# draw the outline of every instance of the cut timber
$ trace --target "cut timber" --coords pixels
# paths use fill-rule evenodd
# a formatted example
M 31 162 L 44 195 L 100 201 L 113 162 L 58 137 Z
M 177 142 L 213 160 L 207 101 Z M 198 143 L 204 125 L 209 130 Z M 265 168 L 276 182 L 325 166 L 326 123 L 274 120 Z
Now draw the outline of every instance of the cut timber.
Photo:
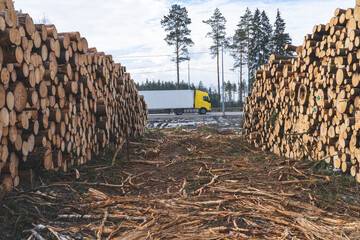
M 31 17 L 27 14 L 18 14 L 19 23 L 25 26 L 26 33 L 27 33 L 29 37 L 32 37 L 35 31 L 35 26 Z
M 354 9 L 354 19 L 359 22 L 360 20 L 360 5 L 357 5 Z
M 5 90 L 3 85 L 1 83 L 0 86 L 0 109 L 4 107 L 6 102 L 5 99 L 6 99 L 5 95 L 6 96 Z
M 0 32 L 0 44 L 3 46 L 8 46 L 8 47 L 12 45 L 16 45 L 16 43 L 21 43 L 21 37 L 18 30 L 13 28 L 7 28 L 2 32 Z
M 24 56 L 22 48 L 18 46 L 14 47 L 5 48 L 3 49 L 4 61 L 5 64 L 14 63 L 22 63 L 24 59 Z
M 99 154 L 102 149 L 111 144 L 117 146 L 123 141 L 124 136 L 135 137 L 142 135 L 145 131 L 147 116 L 147 107 L 143 98 L 139 96 L 134 82 L 124 66 L 113 61 L 113 57 L 102 52 L 97 52 L 95 48 L 89 49 L 87 40 L 78 32 L 58 33 L 55 25 L 34 24 L 32 18 L 27 13 L 18 13 L 14 10 L 11 0 L 0 0 L 0 53 L 0 180 L 9 181 L 8 185 L 15 186 L 19 184 L 18 169 L 27 170 L 41 166 L 46 169 L 65 170 L 75 164 L 83 164 L 91 160 L 93 154 Z M 15 161 L 14 153 L 19 158 Z M 5 176 L 9 175 L 11 179 Z
M 9 112 L 7 109 L 8 108 L 2 108 L 0 111 L 0 126 L 4 127 L 4 128 L 9 126 L 10 117 Z
M 359 111 L 360 107 L 360 49 L 360 1 L 357 0 L 355 8 L 341 9 L 337 8 L 329 23 L 316 25 L 312 28 L 312 33 L 305 36 L 302 48 L 286 44 L 285 49 L 298 52 L 298 56 L 294 57 L 271 55 L 269 64 L 263 66 L 255 72 L 255 81 L 252 86 L 252 92 L 248 94 L 244 108 L 245 121 L 244 126 L 246 135 L 251 142 L 265 150 L 270 150 L 279 155 L 297 159 L 308 158 L 316 160 L 323 160 L 346 173 L 350 173 L 360 183 L 359 163 L 360 159 L 360 115 Z M 121 86 L 121 80 L 117 83 Z
M 291 51 L 295 52 L 297 50 L 297 46 L 292 45 L 290 44 L 286 44 L 285 46 L 285 50 Z
M 303 83 L 299 88 L 298 96 L 298 100 L 301 105 L 303 105 L 307 104 L 308 98 L 308 92 L 307 88 Z
M 19 82 L 15 84 L 17 85 L 16 86 L 14 90 L 14 108 L 17 112 L 21 112 L 25 109 L 28 97 L 26 88 L 25 87 L 23 83 Z

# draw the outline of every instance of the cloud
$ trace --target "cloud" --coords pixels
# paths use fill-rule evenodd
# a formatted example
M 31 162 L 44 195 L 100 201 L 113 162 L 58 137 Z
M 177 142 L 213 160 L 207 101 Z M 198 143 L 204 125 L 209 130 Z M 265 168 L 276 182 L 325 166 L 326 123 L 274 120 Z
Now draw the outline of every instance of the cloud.
M 177 2 L 166 0 L 105 0 L 101 2 L 80 0 L 74 1 L 16 0 L 15 7 L 29 13 L 33 19 L 40 19 L 45 15 L 56 25 L 59 32 L 70 31 L 79 31 L 81 35 L 87 38 L 90 47 L 96 46 L 99 51 L 104 51 L 108 54 L 112 54 L 116 60 L 126 66 L 135 81 L 139 82 L 151 79 L 169 81 L 175 81 L 176 77 L 175 65 L 171 60 L 171 55 L 175 50 L 166 44 L 164 40 L 166 34 L 160 25 L 161 18 L 168 13 L 171 4 L 176 3 L 186 7 L 192 20 L 190 27 L 192 31 L 192 38 L 195 44 L 189 51 L 195 53 L 190 61 L 191 75 L 191 81 L 197 84 L 200 80 L 208 86 L 217 87 L 216 62 L 208 53 L 208 48 L 211 44 L 211 39 L 204 37 L 211 28 L 202 22 L 210 17 L 217 6 L 227 20 L 227 34 L 232 36 L 241 16 L 248 6 L 253 12 L 256 8 L 266 11 L 272 23 L 274 22 L 277 9 L 279 9 L 287 25 L 287 29 L 296 45 L 301 45 L 306 34 L 311 33 L 314 25 L 328 22 L 333 15 L 336 8 L 340 7 L 346 9 L 355 5 L 354 0 L 304 0 L 300 1 L 288 0 L 248 1 L 226 0 L 194 0 Z M 233 64 L 233 59 L 225 53 L 224 61 L 225 81 L 238 82 L 239 74 L 230 70 Z M 187 82 L 188 74 L 186 61 L 181 66 L 181 79 Z M 129 58 L 129 56 L 142 56 L 144 57 Z

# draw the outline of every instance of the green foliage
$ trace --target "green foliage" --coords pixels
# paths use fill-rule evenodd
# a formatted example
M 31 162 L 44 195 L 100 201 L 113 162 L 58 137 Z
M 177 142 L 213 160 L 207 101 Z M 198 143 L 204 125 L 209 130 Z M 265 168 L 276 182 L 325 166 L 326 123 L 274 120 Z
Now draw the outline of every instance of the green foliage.
M 196 180 L 190 183 L 185 186 L 185 189 L 189 191 L 194 191 L 198 190 L 201 186 L 209 182 L 211 180 L 205 179 L 198 179 L 200 180 Z
M 27 228 L 32 228 L 31 222 L 32 223 L 36 222 L 34 218 L 30 213 L 25 211 L 18 206 L 17 202 L 14 202 L 5 204 L 0 207 L 0 239 L 22 239 L 22 237 L 26 237 L 28 235 L 22 231 Z
M 228 80 L 225 84 L 225 88 L 226 94 L 227 95 L 225 99 L 227 99 L 227 102 L 232 103 L 234 98 L 233 97 L 233 93 L 236 93 L 237 91 L 237 87 L 235 83 L 233 84 L 229 81 Z
M 239 122 L 239 127 L 242 128 L 243 128 L 243 127 L 245 123 L 245 118 L 241 118 Z
M 239 68 L 239 72 L 240 76 L 238 92 L 240 101 L 238 105 L 243 106 L 243 97 L 246 92 L 246 83 L 243 79 L 243 75 L 244 71 L 243 68 L 247 63 L 248 59 L 249 43 L 250 27 L 249 23 L 252 16 L 251 11 L 247 7 L 245 14 L 240 17 L 240 21 L 238 24 L 233 37 L 229 39 L 232 41 L 228 46 L 230 50 L 230 54 L 234 59 L 234 66 L 233 64 L 234 69 Z M 250 79 L 250 73 L 248 73 L 248 79 Z
M 217 68 L 218 90 L 218 102 L 220 107 L 220 79 L 219 62 L 220 48 L 228 45 L 226 37 L 226 20 L 218 8 L 216 8 L 213 14 L 209 19 L 202 22 L 207 24 L 211 27 L 211 31 L 207 33 L 207 35 L 206 36 L 212 39 L 213 43 L 214 44 L 210 46 L 210 53 L 212 57 L 217 57 Z
M 268 17 L 265 11 L 262 11 L 261 16 L 261 22 L 260 29 L 262 34 L 261 35 L 259 41 L 260 41 L 261 53 L 261 57 L 260 61 L 262 65 L 263 64 L 267 63 L 272 52 L 272 34 L 273 30 Z
M 266 12 L 258 9 L 255 10 L 254 14 L 247 8 L 243 16 L 241 16 L 233 37 L 231 38 L 232 42 L 229 46 L 231 54 L 235 61 L 234 65 L 234 69 L 239 68 L 241 77 L 243 74 L 242 66 L 248 66 L 247 83 L 247 89 L 250 93 L 253 81 L 256 79 L 254 77 L 256 70 L 260 69 L 262 65 L 268 61 L 270 55 L 273 53 L 285 55 L 290 55 L 284 49 L 285 43 L 291 43 L 291 39 L 288 33 L 285 33 L 285 22 L 281 17 L 278 9 L 276 20 L 274 26 L 271 25 Z M 241 89 L 245 88 L 241 83 Z M 244 83 L 245 81 L 240 80 Z
M 207 92 L 208 90 L 201 80 L 200 81 L 198 87 L 195 89 L 202 91 Z
M 231 51 L 231 55 L 234 59 L 235 60 L 234 67 L 235 68 L 246 64 L 248 51 L 249 51 L 249 45 L 248 41 L 250 36 L 250 25 L 252 17 L 252 14 L 249 8 L 247 8 L 243 16 L 241 16 L 234 35 L 232 38 L 232 44 L 229 45 Z
M 177 88 L 176 84 L 174 82 L 168 81 L 159 81 L 161 80 L 155 81 L 156 80 L 150 81 L 147 79 L 146 81 L 140 84 L 136 82 L 136 86 L 138 90 L 176 90 Z M 179 85 L 179 89 L 189 89 L 189 88 L 188 84 L 183 81 L 181 81 Z M 190 89 L 195 90 L 197 89 L 193 83 L 190 87 Z
M 219 132 L 219 130 L 215 128 L 207 126 L 202 126 L 204 127 L 200 127 L 196 130 L 199 130 L 197 131 L 201 133 L 214 134 L 218 134 Z
M 168 34 L 165 39 L 168 45 L 172 46 L 176 46 L 179 53 L 179 62 L 187 60 L 187 56 L 188 52 L 187 46 L 193 45 L 193 42 L 189 36 L 190 36 L 191 31 L 188 27 L 189 24 L 191 24 L 191 20 L 188 16 L 188 13 L 185 7 L 180 7 L 180 5 L 175 4 L 171 6 L 169 11 L 169 15 L 163 17 L 161 21 L 162 26 Z
M 284 47 L 287 43 L 291 43 L 292 40 L 289 34 L 285 32 L 286 25 L 284 20 L 281 16 L 278 8 L 276 18 L 274 25 L 274 30 L 272 38 L 273 50 L 274 53 L 282 55 L 292 55 L 289 51 L 285 51 Z
M 189 24 L 191 24 L 191 20 L 188 16 L 188 13 L 185 7 L 180 7 L 180 5 L 175 4 L 171 6 L 168 15 L 164 16 L 160 23 L 167 33 L 165 40 L 167 44 L 171 46 L 175 46 L 175 58 L 172 60 L 176 62 L 177 72 L 177 86 L 179 90 L 179 81 L 180 83 L 179 74 L 179 66 L 180 62 L 184 61 L 189 59 L 188 52 L 188 46 L 192 46 L 194 44 L 190 36 L 191 31 L 188 27 Z
M 207 33 L 207 37 L 211 38 L 213 41 L 213 45 L 209 47 L 212 56 L 214 57 L 218 56 L 221 45 L 222 44 L 226 43 L 226 26 L 225 26 L 227 21 L 218 8 L 216 8 L 212 16 L 207 20 L 202 22 L 207 24 L 211 27 L 211 31 Z
M 260 68 L 262 64 L 262 58 L 263 60 L 262 53 L 262 48 L 261 44 L 262 32 L 261 13 L 259 9 L 256 9 L 254 13 L 253 17 L 251 21 L 251 32 L 250 51 L 251 73 L 252 79 L 254 75 L 256 70 Z M 251 80 L 252 84 L 253 80 Z

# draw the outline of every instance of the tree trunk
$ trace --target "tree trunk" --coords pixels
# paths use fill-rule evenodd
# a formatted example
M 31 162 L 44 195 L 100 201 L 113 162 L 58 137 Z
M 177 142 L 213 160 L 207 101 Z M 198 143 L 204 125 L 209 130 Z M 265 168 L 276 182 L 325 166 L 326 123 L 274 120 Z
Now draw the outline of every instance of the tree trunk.
M 177 75 L 177 90 L 179 90 L 179 40 L 177 40 L 176 47 L 176 59 Z
M 248 64 L 248 92 L 252 91 L 251 90 L 251 86 L 250 71 L 250 36 L 249 31 L 247 32 L 248 38 L 248 44 L 247 48 L 248 62 L 247 60 Z
M 231 106 L 232 100 L 232 91 L 230 87 L 229 92 L 229 106 Z
M 239 107 L 241 108 L 243 106 L 242 97 L 242 87 L 243 89 L 242 82 L 242 70 L 243 72 L 242 66 L 243 62 L 242 64 L 242 51 L 240 51 L 240 76 L 239 91 Z
M 217 42 L 217 54 L 216 52 L 217 58 L 217 70 L 218 86 L 218 97 L 219 109 L 221 106 L 221 100 L 220 85 L 220 80 L 219 65 L 219 42 Z

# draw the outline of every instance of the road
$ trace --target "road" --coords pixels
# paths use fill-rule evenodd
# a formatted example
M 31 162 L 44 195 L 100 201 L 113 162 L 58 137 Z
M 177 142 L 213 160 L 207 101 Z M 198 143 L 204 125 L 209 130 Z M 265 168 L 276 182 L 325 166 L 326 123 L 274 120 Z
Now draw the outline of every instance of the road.
M 167 114 L 149 114 L 148 125 L 149 128 L 164 128 L 183 127 L 191 129 L 194 129 L 200 125 L 215 127 L 219 129 L 232 129 L 236 131 L 240 130 L 239 124 L 243 116 L 243 112 L 225 112 L 225 116 L 223 116 L 222 112 L 211 112 L 204 115 L 200 115 L 195 113 L 184 113 L 183 115 Z
M 183 115 L 167 114 L 149 114 L 149 119 L 185 119 L 204 118 L 211 118 L 215 116 L 219 117 L 223 116 L 223 113 L 221 112 L 209 112 L 204 115 L 200 115 L 196 113 L 184 113 Z M 243 112 L 225 112 L 225 117 L 229 116 L 232 117 L 241 117 L 243 116 Z

